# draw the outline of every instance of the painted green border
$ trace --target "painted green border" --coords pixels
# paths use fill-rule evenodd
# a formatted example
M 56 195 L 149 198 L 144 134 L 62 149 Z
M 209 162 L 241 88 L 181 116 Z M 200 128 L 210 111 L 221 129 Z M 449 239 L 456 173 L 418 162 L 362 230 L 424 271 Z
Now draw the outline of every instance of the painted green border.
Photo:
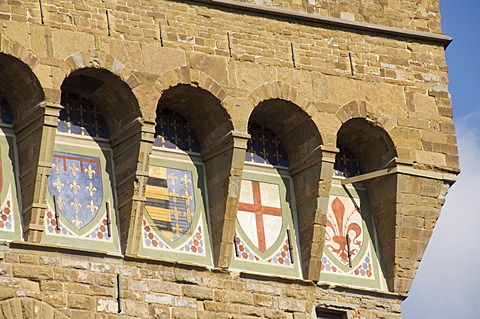
M 0 238 L 6 240 L 22 240 L 22 225 L 21 212 L 19 204 L 19 200 L 20 192 L 18 176 L 17 160 L 16 156 L 17 152 L 16 148 L 15 137 L 9 134 L 10 129 L 1 127 L 0 130 L 0 150 L 2 161 L 3 185 L 0 195 L 0 206 L 5 201 L 9 187 L 11 187 L 12 201 L 12 207 L 14 226 L 14 232 L 6 231 L 0 231 Z
M 370 288 L 381 289 L 384 287 L 385 279 L 381 267 L 380 268 L 377 252 L 375 248 L 377 243 L 374 229 L 373 218 L 368 199 L 367 191 L 357 186 L 348 186 L 332 185 L 331 187 L 330 196 L 344 196 L 349 197 L 349 193 L 354 199 L 360 200 L 360 210 L 362 217 L 364 230 L 369 239 L 368 245 L 364 245 L 353 261 L 353 265 L 364 259 L 370 247 L 371 255 L 372 267 L 375 275 L 375 279 L 370 279 L 350 276 L 348 275 L 328 273 L 321 273 L 320 278 L 321 281 L 325 281 L 343 284 Z M 352 270 L 350 267 L 334 263 L 332 264 L 344 272 L 348 272 Z M 324 253 L 331 261 L 335 260 L 335 258 L 328 249 L 327 247 L 324 247 Z
M 235 248 L 232 242 L 233 252 L 230 267 L 231 269 L 244 270 L 249 272 L 278 275 L 298 278 L 301 277 L 301 273 L 300 260 L 298 252 L 299 245 L 296 234 L 297 233 L 296 224 L 296 212 L 291 178 L 273 173 L 269 174 L 247 171 L 243 171 L 243 179 L 264 182 L 274 183 L 279 185 L 279 190 L 282 201 L 282 211 L 289 217 L 287 221 L 284 217 L 281 231 L 279 237 L 272 247 L 264 253 L 260 252 L 247 237 L 236 219 L 236 230 L 241 234 L 242 238 L 257 255 L 268 257 L 280 248 L 286 235 L 286 228 L 290 229 L 290 235 L 293 246 L 293 254 L 294 264 L 290 267 L 277 266 L 273 264 L 265 264 L 256 262 L 252 262 L 236 259 L 235 252 Z
M 103 214 L 106 209 L 106 202 L 109 201 L 111 207 L 115 207 L 115 213 L 111 212 L 111 234 L 112 242 L 105 242 L 93 239 L 73 238 L 62 236 L 50 235 L 45 231 L 42 240 L 43 243 L 54 244 L 78 247 L 90 249 L 94 247 L 99 250 L 111 251 L 116 252 L 120 252 L 119 237 L 117 221 L 117 217 L 118 213 L 116 209 L 115 186 L 115 179 L 113 171 L 113 164 L 112 151 L 107 149 L 101 149 L 99 145 L 95 148 L 91 148 L 71 145 L 60 143 L 55 143 L 54 152 L 59 152 L 99 157 L 102 170 L 102 180 L 104 199 L 97 215 L 90 223 L 91 226 L 85 230 L 77 231 L 66 218 L 60 215 L 60 220 L 63 224 L 68 225 L 71 230 L 81 236 L 91 231 L 93 226 L 98 224 L 102 219 Z M 47 201 L 50 205 L 50 207 L 54 207 L 52 197 L 47 189 Z
M 139 255 L 147 257 L 165 259 L 175 261 L 188 262 L 200 264 L 208 266 L 213 266 L 211 245 L 210 238 L 210 227 L 208 227 L 207 192 L 206 194 L 204 167 L 202 164 L 184 160 L 171 160 L 152 156 L 150 160 L 150 165 L 178 169 L 187 170 L 192 172 L 192 177 L 196 185 L 194 185 L 195 197 L 195 216 L 190 228 L 194 230 L 198 225 L 200 219 L 203 232 L 204 246 L 205 252 L 205 256 L 196 255 L 187 253 L 175 252 L 145 248 L 143 245 L 143 230 L 140 238 L 141 242 L 139 246 Z M 177 248 L 187 242 L 192 236 L 184 236 L 172 245 L 168 238 L 161 233 L 158 229 L 154 229 L 155 233 L 168 245 L 173 248 Z M 152 224 L 152 220 L 144 208 L 144 217 Z

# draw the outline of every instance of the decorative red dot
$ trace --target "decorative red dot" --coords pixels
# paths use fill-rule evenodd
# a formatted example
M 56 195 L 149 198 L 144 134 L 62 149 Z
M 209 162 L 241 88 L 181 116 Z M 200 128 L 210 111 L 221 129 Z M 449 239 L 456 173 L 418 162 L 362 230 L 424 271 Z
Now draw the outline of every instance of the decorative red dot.
M 286 253 L 287 252 L 283 251 L 282 250 L 281 255 L 284 259 L 286 257 Z
M 367 270 L 366 273 L 368 277 L 371 277 L 372 276 L 372 272 L 369 270 Z
M 278 258 L 278 262 L 281 264 L 285 263 L 284 262 L 284 259 L 282 258 Z
M 197 250 L 198 249 L 194 246 L 191 246 L 191 251 L 195 253 Z
M 47 216 L 48 218 L 52 218 L 53 216 L 51 212 L 49 211 L 47 211 Z
M 103 222 L 104 225 L 107 225 L 108 222 L 107 219 L 104 219 Z
M 6 208 L 5 206 L 4 211 L 6 214 L 10 214 L 10 210 L 7 206 Z
M 11 205 L 10 201 L 8 200 L 6 204 L 9 208 Z
M 244 250 L 245 249 L 243 245 L 239 245 L 239 250 L 243 252 Z
M 104 235 L 102 232 L 97 232 L 97 236 L 99 239 L 103 239 Z
M 154 237 L 153 233 L 149 233 L 148 236 L 149 239 L 153 239 Z
M 248 258 L 248 254 L 245 252 L 243 252 L 242 255 L 243 258 L 246 259 Z
M 355 275 L 358 275 L 359 274 L 359 270 L 357 269 L 354 271 Z
M 56 220 L 55 219 L 51 219 L 50 222 L 50 223 L 52 226 L 56 226 L 57 224 Z
M 0 221 L 0 228 L 3 228 L 4 226 L 4 225 L 3 221 Z
M 288 245 L 284 245 L 283 248 L 284 251 L 288 251 L 289 249 Z
M 199 241 L 202 237 L 200 233 L 197 233 L 196 236 L 196 237 Z
M 254 256 L 255 260 L 258 261 L 260 259 L 256 256 Z
M 104 232 L 106 231 L 106 227 L 103 225 L 101 225 L 100 228 L 101 231 Z
M 195 246 L 198 246 L 199 244 L 198 240 L 196 239 L 194 239 L 193 242 Z
M 144 230 L 147 232 L 150 232 L 150 227 L 149 226 L 145 226 Z
M 155 248 L 156 247 L 158 246 L 158 242 L 156 240 L 152 240 L 152 244 Z
M 8 215 L 2 214 L 1 217 L 2 220 L 5 221 L 6 221 L 8 217 L 6 216 Z

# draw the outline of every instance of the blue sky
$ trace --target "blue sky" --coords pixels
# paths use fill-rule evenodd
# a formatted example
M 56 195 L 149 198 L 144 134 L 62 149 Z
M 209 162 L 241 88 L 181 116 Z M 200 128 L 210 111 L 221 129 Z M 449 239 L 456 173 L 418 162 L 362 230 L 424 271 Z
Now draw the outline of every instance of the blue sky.
M 480 223 L 480 209 L 475 200 L 479 195 L 480 175 L 477 162 L 480 157 L 480 99 L 476 96 L 480 91 L 480 82 L 477 78 L 480 74 L 480 0 L 441 0 L 442 25 L 444 33 L 455 38 L 446 51 L 450 83 L 449 88 L 451 93 L 460 159 L 461 173 L 457 181 L 450 190 L 445 204 L 407 299 L 402 305 L 404 319 L 421 319 L 425 318 L 444 319 L 480 319 L 480 249 L 477 244 L 477 228 Z

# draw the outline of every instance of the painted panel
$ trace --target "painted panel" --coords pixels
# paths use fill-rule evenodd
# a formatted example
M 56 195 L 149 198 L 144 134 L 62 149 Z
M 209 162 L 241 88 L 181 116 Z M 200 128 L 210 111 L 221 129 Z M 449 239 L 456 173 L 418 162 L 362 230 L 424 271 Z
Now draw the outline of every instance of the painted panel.
M 172 160 L 167 152 L 162 153 L 156 152 L 157 156 L 151 156 L 149 168 L 149 177 L 146 188 L 146 201 L 143 222 L 142 243 L 138 253 L 143 256 L 194 263 L 212 266 L 212 260 L 207 217 L 206 192 L 203 167 L 200 163 L 194 162 L 187 156 L 182 160 Z
M 0 239 L 9 240 L 22 240 L 21 219 L 21 214 L 18 197 L 20 193 L 18 177 L 15 138 L 11 129 L 6 127 L 0 127 Z
M 338 179 L 334 179 L 329 200 L 329 206 L 327 212 L 324 253 L 321 260 L 321 273 L 320 280 L 353 286 L 380 289 L 386 289 L 385 280 L 376 250 L 377 244 L 371 211 L 368 204 L 367 192 L 359 185 L 345 187 L 341 186 Z
M 297 278 L 301 276 L 301 269 L 298 254 L 295 221 L 295 208 L 292 191 L 291 181 L 289 177 L 280 175 L 277 170 L 272 169 L 270 173 L 261 173 L 249 170 L 255 168 L 252 164 L 248 169 L 244 170 L 236 222 L 236 236 L 234 246 L 234 252 L 230 268 L 232 269 L 256 273 L 273 274 Z
M 68 138 L 57 135 L 57 140 L 54 151 L 52 172 L 48 180 L 48 186 L 47 207 L 45 215 L 45 230 L 42 242 L 82 248 L 102 250 L 116 253 L 120 252 L 118 232 L 114 177 L 113 170 L 113 160 L 111 150 L 101 147 L 90 138 Z
M 245 162 L 250 163 L 266 164 L 283 167 L 288 167 L 289 165 L 287 154 L 284 147 L 278 137 L 271 131 L 259 125 L 250 122 L 248 131 L 251 135 L 251 137 L 247 143 L 247 151 L 245 155 Z
M 165 109 L 158 114 L 156 128 L 154 145 L 164 149 L 179 150 L 189 153 L 200 153 L 200 144 L 198 139 L 189 122 L 179 114 L 169 110 Z

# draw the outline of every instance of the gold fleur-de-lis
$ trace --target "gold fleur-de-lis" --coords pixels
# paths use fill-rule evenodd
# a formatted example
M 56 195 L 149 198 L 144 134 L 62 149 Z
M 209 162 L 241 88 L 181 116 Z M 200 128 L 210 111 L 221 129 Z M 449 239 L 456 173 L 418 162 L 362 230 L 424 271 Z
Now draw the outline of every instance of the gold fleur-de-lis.
M 74 194 L 77 194 L 79 189 L 80 189 L 80 185 L 76 183 L 78 182 L 75 180 L 74 179 L 73 183 L 72 183 L 69 185 L 71 189 L 73 189 Z
M 184 187 L 186 188 L 190 185 L 188 184 L 191 183 L 191 179 L 187 177 L 189 176 L 185 173 L 183 177 L 182 176 L 181 181 Z
M 54 164 L 53 162 L 53 168 L 54 168 L 56 173 L 59 174 L 61 172 L 61 168 L 63 167 L 59 160 L 57 159 L 56 159 Z
M 89 185 L 84 188 L 90 191 L 89 192 L 89 193 L 92 198 L 94 196 L 94 192 L 97 191 L 97 188 L 92 185 L 94 184 L 90 181 Z
M 63 188 L 64 184 L 65 183 L 62 183 L 59 177 L 58 177 L 56 181 L 53 183 L 53 187 L 54 186 L 56 187 L 58 192 L 60 193 L 62 188 Z
M 89 179 L 92 179 L 94 174 L 96 174 L 96 171 L 93 169 L 91 164 L 89 164 L 87 168 L 84 169 L 84 172 L 88 174 Z
M 173 200 L 174 203 L 176 203 L 178 197 L 179 197 L 178 193 L 177 195 L 175 190 L 174 188 L 170 194 L 169 192 L 169 196 L 173 198 L 170 199 Z
M 75 201 L 70 202 L 70 205 L 74 207 L 75 211 L 75 212 L 79 213 L 78 212 L 82 206 L 82 205 L 76 197 L 74 200 Z
M 76 177 L 77 173 L 80 170 L 79 167 L 77 167 L 75 162 L 73 162 L 71 166 L 68 167 L 68 170 L 71 170 L 73 176 Z
M 63 205 L 64 206 L 66 202 L 60 197 L 62 196 L 58 196 L 58 198 L 56 198 L 56 205 L 57 205 L 59 209 L 63 209 Z
M 178 179 L 178 177 L 174 175 L 173 171 L 167 178 L 169 179 L 172 185 L 173 187 Z
M 177 223 L 176 222 L 176 226 L 171 229 L 177 234 L 175 235 L 179 236 L 181 234 L 182 228 L 178 226 L 180 225 Z
M 170 211 L 173 215 L 174 213 L 175 220 L 178 220 L 180 214 L 181 216 L 182 212 L 178 211 L 177 207 L 175 205 L 173 210 L 171 209 Z
M 72 222 L 77 228 L 81 228 L 80 227 L 84 222 L 80 219 L 79 219 L 78 215 L 75 215 L 75 219 L 72 220 Z
M 94 215 L 96 211 L 98 208 L 99 207 L 95 205 L 92 199 L 89 204 L 88 203 L 87 208 L 89 208 L 91 212 L 92 215 Z
M 190 208 L 187 208 L 186 212 L 184 214 L 187 218 L 188 223 L 191 223 L 192 218 L 194 214 L 191 212 Z

